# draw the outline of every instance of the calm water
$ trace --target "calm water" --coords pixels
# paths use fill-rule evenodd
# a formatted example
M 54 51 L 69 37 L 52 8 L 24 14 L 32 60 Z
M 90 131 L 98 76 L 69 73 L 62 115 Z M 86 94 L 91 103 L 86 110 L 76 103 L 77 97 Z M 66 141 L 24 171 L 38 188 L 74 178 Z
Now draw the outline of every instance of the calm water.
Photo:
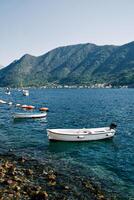
M 4 94 L 4 89 L 0 89 L 0 99 L 17 103 L 35 105 L 37 108 L 42 107 L 49 107 L 50 111 L 46 119 L 38 120 L 28 120 L 14 121 L 12 117 L 13 112 L 18 111 L 19 112 L 23 110 L 4 104 L 0 104 L 0 152 L 5 152 L 11 148 L 17 154 L 22 154 L 34 157 L 42 162 L 48 162 L 55 166 L 58 169 L 60 169 L 67 174 L 76 173 L 82 176 L 94 177 L 95 181 L 101 184 L 104 190 L 110 195 L 114 194 L 121 199 L 134 199 L 134 89 L 30 89 L 30 96 L 28 97 L 22 96 L 21 92 L 13 89 L 10 96 Z M 76 143 L 62 142 L 49 142 L 47 138 L 46 128 L 79 128 L 108 126 L 112 122 L 117 122 L 118 127 L 116 136 L 110 140 L 91 142 Z

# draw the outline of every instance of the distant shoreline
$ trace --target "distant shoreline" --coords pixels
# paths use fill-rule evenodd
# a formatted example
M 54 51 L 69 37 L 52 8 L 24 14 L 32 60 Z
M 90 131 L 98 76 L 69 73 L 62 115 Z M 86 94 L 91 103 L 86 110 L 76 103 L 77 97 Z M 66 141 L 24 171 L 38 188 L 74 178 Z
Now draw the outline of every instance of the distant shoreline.
M 52 89 L 123 89 L 130 88 L 134 88 L 134 85 L 123 85 L 115 86 L 109 85 L 99 84 L 95 84 L 90 86 L 86 85 L 52 85 L 36 86 L 26 86 L 18 87 L 6 86 L 0 87 L 1 88 L 5 88 L 9 87 L 7 88 L 17 89 L 32 88 L 37 88 Z

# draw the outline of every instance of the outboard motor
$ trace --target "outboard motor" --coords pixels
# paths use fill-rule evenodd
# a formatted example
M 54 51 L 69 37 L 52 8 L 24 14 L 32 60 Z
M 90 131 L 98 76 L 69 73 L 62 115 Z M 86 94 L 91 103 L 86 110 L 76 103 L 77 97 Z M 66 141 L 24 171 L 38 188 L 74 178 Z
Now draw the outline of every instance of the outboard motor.
M 116 129 L 117 125 L 113 123 L 110 124 L 110 129 Z

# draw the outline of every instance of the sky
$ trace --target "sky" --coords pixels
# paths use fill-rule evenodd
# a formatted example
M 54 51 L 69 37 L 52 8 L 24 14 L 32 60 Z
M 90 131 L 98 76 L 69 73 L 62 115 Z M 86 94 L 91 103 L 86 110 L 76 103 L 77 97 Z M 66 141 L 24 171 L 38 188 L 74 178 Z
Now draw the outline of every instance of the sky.
M 44 54 L 49 51 L 57 47 L 62 46 L 81 43 L 94 43 L 98 45 L 112 44 L 116 45 L 120 45 L 134 41 L 134 0 L 0 0 L 0 64 L 6 66 L 15 60 L 20 58 L 26 53 L 37 56 Z

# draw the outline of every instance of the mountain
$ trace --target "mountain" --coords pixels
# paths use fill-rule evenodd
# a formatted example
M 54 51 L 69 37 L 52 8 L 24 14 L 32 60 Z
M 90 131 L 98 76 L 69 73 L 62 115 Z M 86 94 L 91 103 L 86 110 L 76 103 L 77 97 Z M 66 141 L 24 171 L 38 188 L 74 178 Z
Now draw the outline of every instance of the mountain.
M 93 44 L 88 43 L 84 44 L 73 45 L 62 47 L 56 48 L 41 56 L 36 57 L 28 54 L 26 54 L 20 59 L 15 61 L 6 67 L 0 70 L 0 86 L 20 87 L 23 86 L 40 86 L 49 84 L 76 85 L 76 84 L 80 85 L 84 84 L 88 85 L 96 83 L 104 83 L 116 85 L 134 85 L 134 41 L 129 43 L 121 46 L 108 45 L 100 46 Z
M 1 70 L 4 66 L 0 64 L 0 68 Z

